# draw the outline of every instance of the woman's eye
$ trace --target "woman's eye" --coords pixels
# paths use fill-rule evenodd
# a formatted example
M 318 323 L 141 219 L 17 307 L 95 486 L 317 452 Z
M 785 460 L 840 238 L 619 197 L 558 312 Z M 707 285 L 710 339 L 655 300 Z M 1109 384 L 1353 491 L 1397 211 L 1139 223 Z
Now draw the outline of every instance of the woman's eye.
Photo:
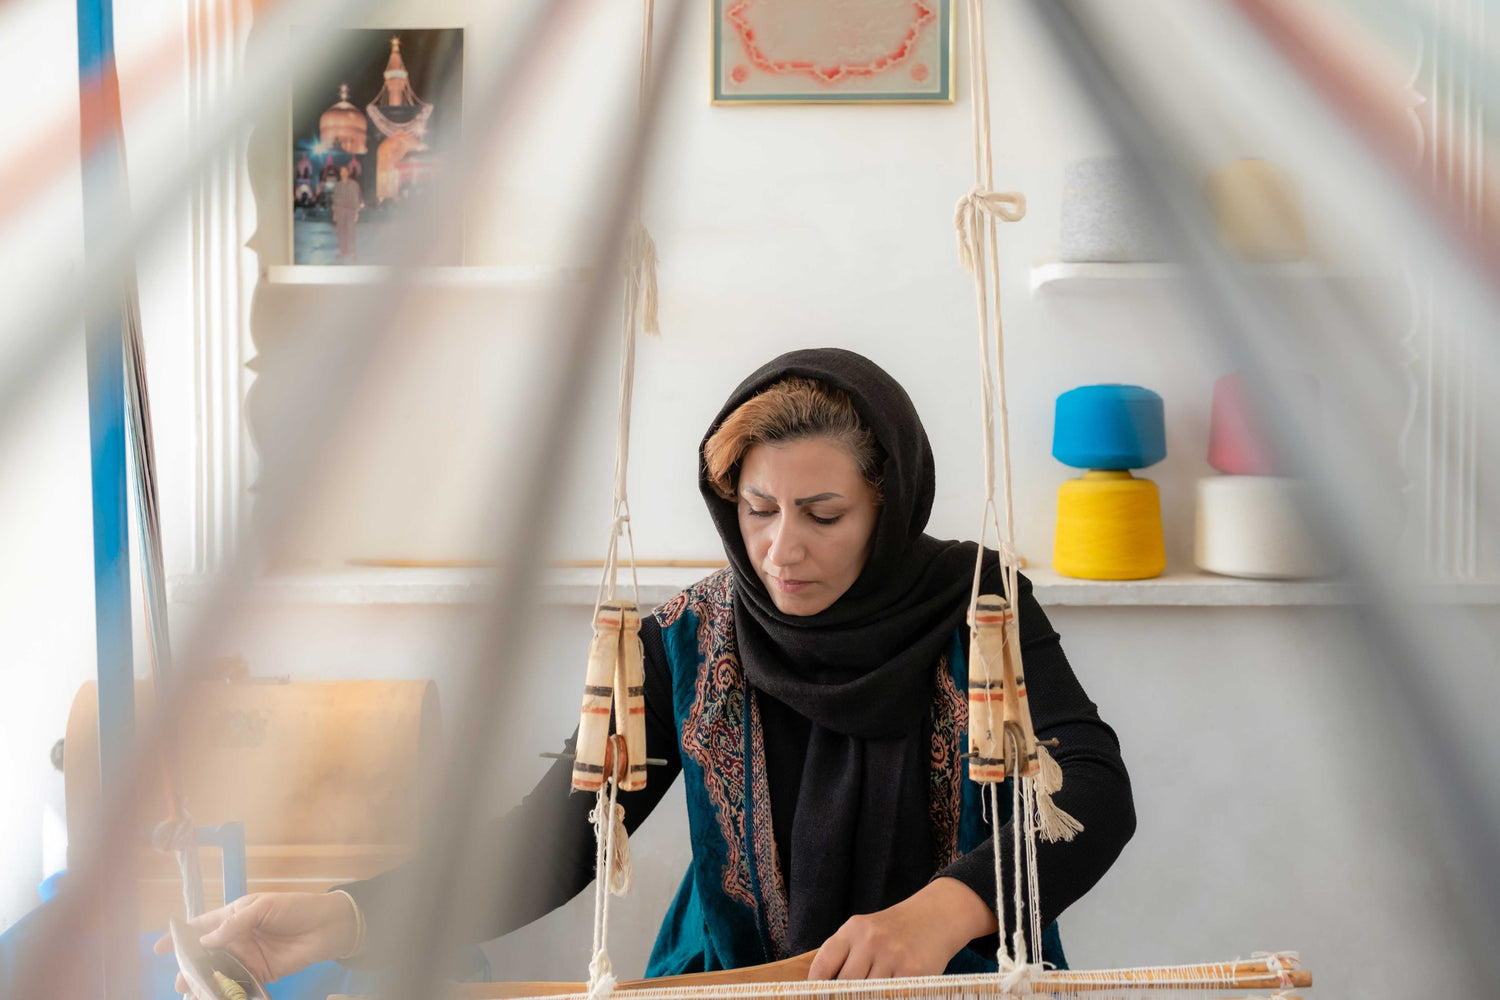
M 759 510 L 752 507 L 747 509 L 747 511 L 750 516 L 763 518 L 772 516 L 777 512 L 774 510 Z
M 810 514 L 811 519 L 815 522 L 822 525 L 831 525 L 837 522 L 842 515 L 838 515 L 831 517 L 822 517 Z

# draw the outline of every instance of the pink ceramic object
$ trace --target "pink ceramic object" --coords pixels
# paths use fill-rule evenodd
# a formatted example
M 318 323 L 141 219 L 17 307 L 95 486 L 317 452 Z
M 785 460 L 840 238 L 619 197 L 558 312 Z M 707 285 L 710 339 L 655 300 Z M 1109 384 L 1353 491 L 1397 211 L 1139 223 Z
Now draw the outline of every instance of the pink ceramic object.
M 1214 385 L 1208 448 L 1208 463 L 1215 469 L 1226 474 L 1260 476 L 1287 476 L 1291 474 L 1288 464 L 1276 452 L 1258 422 L 1258 415 L 1265 406 L 1294 407 L 1293 417 L 1305 417 L 1313 412 L 1317 394 L 1317 382 L 1312 376 L 1297 374 L 1277 378 L 1277 397 L 1256 405 L 1242 376 L 1236 373 L 1221 377 Z

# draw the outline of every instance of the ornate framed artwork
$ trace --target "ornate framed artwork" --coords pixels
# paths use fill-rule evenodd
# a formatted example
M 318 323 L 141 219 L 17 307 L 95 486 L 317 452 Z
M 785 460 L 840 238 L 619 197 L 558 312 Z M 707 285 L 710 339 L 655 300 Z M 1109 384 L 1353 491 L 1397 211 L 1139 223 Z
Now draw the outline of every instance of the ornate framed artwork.
M 336 55 L 299 80 L 292 94 L 292 260 L 297 265 L 390 264 L 409 257 L 397 241 L 403 228 L 395 223 L 405 215 L 425 210 L 425 195 L 446 182 L 447 164 L 457 156 L 462 114 L 463 30 L 456 28 L 392 30 L 350 29 L 337 31 L 326 50 Z M 451 246 L 436 247 L 433 255 L 416 263 L 431 265 L 461 264 L 461 236 L 455 235 Z
M 712 101 L 716 104 L 797 103 L 951 103 L 954 98 L 953 34 L 954 24 L 951 0 L 714 0 Z

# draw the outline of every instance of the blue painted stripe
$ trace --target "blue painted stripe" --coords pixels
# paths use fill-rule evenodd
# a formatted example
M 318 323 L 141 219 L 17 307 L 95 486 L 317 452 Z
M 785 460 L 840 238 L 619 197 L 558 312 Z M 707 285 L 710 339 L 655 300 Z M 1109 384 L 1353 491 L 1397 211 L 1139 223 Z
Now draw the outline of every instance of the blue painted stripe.
M 126 421 L 121 312 L 85 315 L 90 434 L 101 788 L 108 816 L 127 787 L 133 746 L 135 713 L 126 472 Z M 77 0 L 77 13 L 81 122 L 106 124 L 104 139 L 92 150 L 82 149 L 84 245 L 86 259 L 95 257 L 123 219 L 122 125 L 120 121 L 114 63 L 112 9 L 110 0 Z M 113 866 L 104 872 L 104 997 L 115 1000 L 140 996 L 137 887 L 131 845 L 112 853 Z

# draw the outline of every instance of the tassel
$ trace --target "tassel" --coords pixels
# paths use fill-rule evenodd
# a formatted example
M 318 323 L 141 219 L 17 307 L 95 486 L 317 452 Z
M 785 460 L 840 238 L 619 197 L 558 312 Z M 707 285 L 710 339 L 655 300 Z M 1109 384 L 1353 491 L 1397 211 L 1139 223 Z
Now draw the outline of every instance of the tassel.
M 659 336 L 659 300 L 657 271 L 658 255 L 654 241 L 643 225 L 638 222 L 628 242 L 626 255 L 623 264 L 626 280 L 640 301 L 640 316 L 641 328 L 647 335 Z
M 1034 784 L 1039 835 L 1047 842 L 1071 841 L 1084 828 L 1080 822 L 1053 803 L 1052 795 L 1061 788 L 1063 779 L 1061 768 L 1042 744 L 1036 747 L 1041 770 Z
M 613 816 L 613 850 L 608 873 L 609 883 L 609 891 L 614 895 L 623 897 L 628 893 L 633 885 L 633 868 L 629 840 L 624 824 L 625 809 L 616 803 Z
M 1037 755 L 1040 767 L 1038 778 L 1038 789 L 1049 796 L 1061 789 L 1063 782 L 1063 774 L 1060 766 L 1048 751 L 1045 745 L 1038 744 Z
M 628 836 L 624 824 L 625 807 L 615 803 L 611 821 L 613 825 L 611 850 L 606 877 L 607 890 L 614 896 L 626 896 L 633 885 L 633 869 Z M 606 835 L 606 831 L 599 827 L 600 819 L 598 808 L 592 810 L 589 817 L 601 837 Z
M 641 237 L 641 251 L 643 315 L 642 328 L 647 335 L 660 336 L 658 293 L 657 266 L 658 261 L 656 245 L 647 231 L 643 227 L 640 231 Z

